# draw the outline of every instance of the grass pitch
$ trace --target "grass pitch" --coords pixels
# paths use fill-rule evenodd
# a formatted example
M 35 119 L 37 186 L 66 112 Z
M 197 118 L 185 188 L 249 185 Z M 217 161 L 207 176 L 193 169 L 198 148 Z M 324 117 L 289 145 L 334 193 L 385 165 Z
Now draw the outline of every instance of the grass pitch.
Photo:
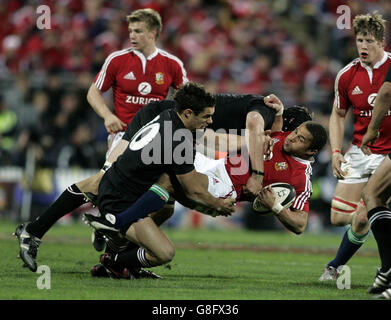
M 348 264 L 351 271 L 351 289 L 338 289 L 336 283 L 320 283 L 318 279 L 326 263 L 333 258 L 341 240 L 342 234 L 305 234 L 298 236 L 285 232 L 263 232 L 208 230 L 165 230 L 176 246 L 176 256 L 169 266 L 155 267 L 154 271 L 164 277 L 158 280 L 145 279 L 136 281 L 92 278 L 90 274 L 90 267 L 98 262 L 99 253 L 94 250 L 90 241 L 91 229 L 80 223 L 75 223 L 69 226 L 56 226 L 50 230 L 44 238 L 38 254 L 38 265 L 46 265 L 51 269 L 50 289 L 37 289 L 37 282 L 41 274 L 34 273 L 22 267 L 22 261 L 17 259 L 18 247 L 16 238 L 11 235 L 17 225 L 8 221 L 0 221 L 0 238 L 2 258 L 0 264 L 0 299 L 5 300 L 111 300 L 314 300 L 366 300 L 372 298 L 366 292 L 366 288 L 372 284 L 379 262 L 375 239 L 370 236 L 364 245 Z

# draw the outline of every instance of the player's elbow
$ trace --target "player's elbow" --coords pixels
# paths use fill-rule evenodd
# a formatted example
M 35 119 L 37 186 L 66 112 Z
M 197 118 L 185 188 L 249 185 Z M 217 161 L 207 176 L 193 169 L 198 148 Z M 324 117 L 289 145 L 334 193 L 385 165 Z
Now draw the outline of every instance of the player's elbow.
M 298 235 L 302 234 L 305 230 L 307 226 L 307 219 L 303 217 L 300 219 L 296 220 L 294 224 L 292 225 L 291 226 L 291 230 L 294 234 Z
M 94 83 L 92 83 L 87 93 L 87 97 L 86 97 L 88 102 L 91 104 L 93 102 L 95 97 L 96 97 L 97 93 L 101 92 L 99 90 Z
M 247 113 L 246 122 L 246 128 L 250 130 L 258 130 L 263 131 L 264 127 L 264 120 L 262 116 L 257 112 L 252 112 L 254 111 Z
M 294 234 L 298 235 L 302 234 L 305 230 L 306 229 L 306 225 L 301 225 L 299 226 L 295 226 L 292 231 Z
M 385 83 L 384 84 L 382 90 L 380 90 L 378 98 L 380 99 L 378 100 L 389 101 L 391 100 L 391 83 L 389 82 Z

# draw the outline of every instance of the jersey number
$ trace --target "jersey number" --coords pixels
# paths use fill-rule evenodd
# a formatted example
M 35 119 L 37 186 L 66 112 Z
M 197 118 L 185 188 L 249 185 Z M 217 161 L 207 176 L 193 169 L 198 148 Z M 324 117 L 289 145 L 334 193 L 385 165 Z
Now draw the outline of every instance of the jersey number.
M 136 151 L 141 149 L 151 142 L 158 133 L 160 128 L 160 123 L 153 123 L 145 126 L 141 129 L 139 131 L 132 139 L 129 145 L 129 149 Z

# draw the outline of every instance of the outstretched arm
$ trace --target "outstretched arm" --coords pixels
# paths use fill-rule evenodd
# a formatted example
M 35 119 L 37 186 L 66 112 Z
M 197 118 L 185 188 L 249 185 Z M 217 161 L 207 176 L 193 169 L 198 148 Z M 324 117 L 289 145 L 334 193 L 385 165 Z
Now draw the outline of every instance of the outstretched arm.
M 213 197 L 208 191 L 208 183 L 209 185 L 208 177 L 205 175 L 192 170 L 191 172 L 184 174 L 176 175 L 177 178 L 182 187 L 185 194 L 188 198 L 196 202 L 210 207 L 219 211 L 223 215 L 228 216 L 235 211 L 235 199 L 231 198 L 223 199 Z

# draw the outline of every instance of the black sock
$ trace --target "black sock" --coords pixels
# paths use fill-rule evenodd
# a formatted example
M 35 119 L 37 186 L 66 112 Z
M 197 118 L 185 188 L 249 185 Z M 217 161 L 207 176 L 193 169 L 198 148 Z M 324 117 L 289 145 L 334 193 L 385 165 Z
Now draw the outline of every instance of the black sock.
M 151 267 L 150 263 L 146 260 L 145 255 L 145 249 L 140 247 L 139 247 L 132 250 L 122 252 L 115 255 L 114 260 L 120 267 L 134 268 L 143 267 Z
M 85 203 L 85 198 L 83 194 L 75 184 L 73 184 L 65 190 L 53 204 L 41 215 L 34 221 L 29 224 L 26 228 L 27 232 L 41 239 L 47 231 L 62 217 L 71 212 L 77 208 L 81 205 Z
M 381 261 L 381 272 L 387 272 L 391 267 L 391 211 L 386 207 L 378 207 L 373 209 L 368 212 L 369 222 L 374 236 L 377 243 L 379 253 Z

